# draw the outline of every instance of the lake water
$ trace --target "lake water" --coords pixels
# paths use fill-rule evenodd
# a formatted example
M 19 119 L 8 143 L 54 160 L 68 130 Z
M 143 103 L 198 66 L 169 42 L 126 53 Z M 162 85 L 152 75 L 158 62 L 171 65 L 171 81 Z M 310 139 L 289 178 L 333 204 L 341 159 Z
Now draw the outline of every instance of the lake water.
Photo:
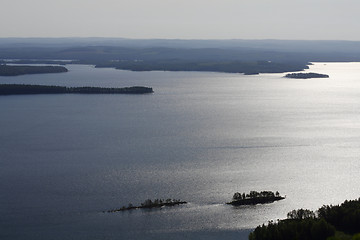
M 285 218 L 288 211 L 300 208 L 316 209 L 325 204 L 335 204 L 360 197 L 360 63 L 316 63 L 306 70 L 330 75 L 329 79 L 285 79 L 283 74 L 263 74 L 256 76 L 246 76 L 239 74 L 184 72 L 133 72 L 110 69 L 98 69 L 84 65 L 67 65 L 69 73 L 19 76 L 15 77 L 0 77 L 0 83 L 21 83 L 72 86 L 90 86 L 119 87 L 140 85 L 153 87 L 155 93 L 148 95 L 83 95 L 79 94 L 0 96 L 0 239 L 54 239 L 247 239 L 248 230 L 268 221 Z M 234 207 L 223 204 L 231 199 L 234 192 L 247 192 L 251 190 L 268 190 L 277 191 L 286 196 L 285 200 L 265 205 Z M 137 205 L 148 198 L 173 198 L 188 201 L 186 205 L 155 210 L 136 210 L 127 212 L 107 213 L 102 211 L 122 207 L 130 202 Z

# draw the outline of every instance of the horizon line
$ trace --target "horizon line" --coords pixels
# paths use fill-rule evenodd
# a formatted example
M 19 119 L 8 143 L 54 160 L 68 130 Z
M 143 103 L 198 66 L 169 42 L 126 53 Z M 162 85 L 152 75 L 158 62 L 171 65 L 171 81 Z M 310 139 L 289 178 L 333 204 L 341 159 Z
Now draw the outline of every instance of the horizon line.
M 127 40 L 142 40 L 144 41 L 148 40 L 183 41 L 287 41 L 320 42 L 360 42 L 360 40 L 355 40 L 333 39 L 294 39 L 260 38 L 249 39 L 245 38 L 191 38 L 138 38 L 116 37 L 98 37 L 92 36 L 86 37 L 72 36 L 70 37 L 0 37 L 0 39 L 9 39 L 7 40 L 16 39 L 23 40 L 30 39 L 28 40 L 47 39 L 51 40 L 62 39 L 69 39 L 67 40 L 74 39 L 98 39 Z

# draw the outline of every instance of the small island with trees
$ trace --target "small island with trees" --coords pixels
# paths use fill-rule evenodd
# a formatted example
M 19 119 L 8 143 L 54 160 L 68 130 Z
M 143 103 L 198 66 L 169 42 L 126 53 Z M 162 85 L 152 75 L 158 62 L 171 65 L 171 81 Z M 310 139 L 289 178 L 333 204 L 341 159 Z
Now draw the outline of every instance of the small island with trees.
M 150 199 L 148 199 L 146 200 L 138 206 L 134 206 L 133 204 L 129 203 L 128 206 L 124 206 L 118 209 L 115 209 L 106 211 L 106 212 L 111 213 L 117 212 L 130 210 L 137 209 L 148 209 L 166 207 L 170 207 L 183 204 L 188 204 L 186 203 L 188 202 L 175 199 L 165 199 L 167 200 L 161 199 L 155 199 L 154 201 Z
M 144 94 L 153 93 L 153 89 L 150 87 L 137 86 L 120 88 L 113 88 L 91 87 L 71 87 L 57 86 L 35 85 L 13 84 L 0 84 L 0 95 L 12 95 L 35 94 L 67 94 L 71 93 L 80 94 Z
M 68 69 L 62 66 L 39 66 L 19 65 L 12 65 L 0 64 L 0 76 L 14 76 L 30 74 L 38 74 L 53 73 L 57 73 L 68 72 Z
M 282 200 L 286 198 L 282 196 L 281 197 L 279 192 L 278 191 L 275 193 L 271 191 L 263 191 L 259 192 L 255 191 L 251 191 L 248 194 L 236 192 L 233 196 L 233 197 L 232 201 L 227 203 L 228 204 L 235 206 L 246 205 L 253 205 L 260 204 L 273 203 L 271 202 Z
M 290 73 L 285 75 L 286 78 L 303 79 L 318 78 L 329 78 L 329 75 L 316 73 L 309 72 L 311 73 Z

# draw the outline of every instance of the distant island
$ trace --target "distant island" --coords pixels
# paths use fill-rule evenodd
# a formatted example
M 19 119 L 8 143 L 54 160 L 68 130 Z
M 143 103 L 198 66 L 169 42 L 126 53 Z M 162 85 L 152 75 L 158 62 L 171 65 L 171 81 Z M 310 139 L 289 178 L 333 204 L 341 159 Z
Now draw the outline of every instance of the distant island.
M 329 75 L 316 73 L 289 73 L 291 74 L 286 74 L 285 77 L 287 78 L 302 79 L 319 78 L 329 78 Z
M 236 192 L 233 196 L 233 197 L 232 201 L 227 203 L 228 204 L 236 206 L 245 205 L 253 205 L 260 204 L 273 203 L 271 202 L 282 200 L 286 198 L 281 196 L 279 192 L 274 193 L 271 191 L 263 191 L 259 192 L 255 191 L 250 191 L 250 193 L 248 194 Z
M 259 72 L 244 72 L 244 75 L 259 75 Z
M 39 66 L 11 65 L 1 64 L 0 67 L 0 76 L 14 76 L 30 74 L 38 74 L 53 73 L 57 73 L 68 72 L 68 69 L 62 66 Z
M 111 213 L 136 209 L 145 209 L 158 208 L 166 206 L 169 207 L 178 205 L 182 204 L 186 204 L 187 202 L 179 200 L 173 199 L 165 199 L 167 200 L 161 199 L 155 199 L 153 202 L 151 199 L 147 199 L 139 206 L 134 206 L 133 204 L 129 203 L 128 207 L 124 206 L 118 209 L 115 209 L 106 211 L 106 212 Z
M 113 88 L 91 87 L 69 87 L 57 86 L 35 85 L 11 84 L 0 84 L 0 95 L 11 95 L 34 94 L 62 94 L 66 93 L 89 94 L 142 94 L 153 93 L 153 89 L 149 87 L 138 86 L 119 88 Z

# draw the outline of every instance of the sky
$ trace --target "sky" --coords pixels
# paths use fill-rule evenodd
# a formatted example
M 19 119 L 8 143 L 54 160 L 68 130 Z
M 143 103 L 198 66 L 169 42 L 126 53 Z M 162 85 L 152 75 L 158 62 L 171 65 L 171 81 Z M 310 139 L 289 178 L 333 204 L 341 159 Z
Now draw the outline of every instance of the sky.
M 359 29 L 360 21 L 360 0 L 355 0 L 0 0 L 0 37 L 111 37 L 147 39 L 151 38 L 172 39 L 287 39 L 310 40 L 351 40 L 360 41 L 360 33 Z

